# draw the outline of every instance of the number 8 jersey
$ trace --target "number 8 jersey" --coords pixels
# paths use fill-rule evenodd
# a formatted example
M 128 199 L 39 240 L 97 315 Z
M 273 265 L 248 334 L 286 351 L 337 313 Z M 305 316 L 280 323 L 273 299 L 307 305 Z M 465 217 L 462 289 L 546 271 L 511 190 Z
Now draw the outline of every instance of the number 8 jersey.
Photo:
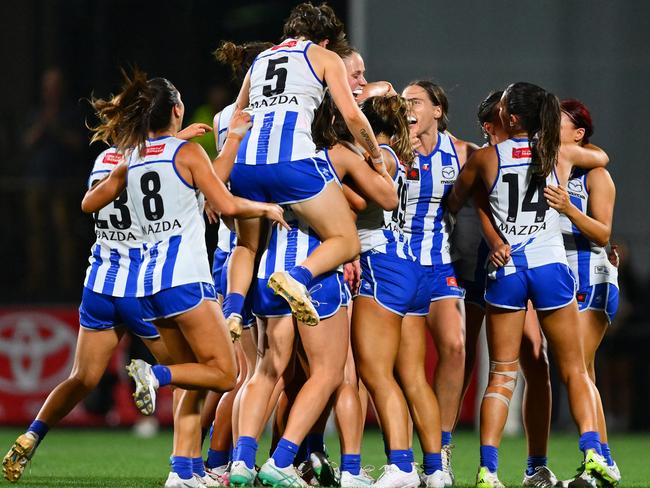
M 288 39 L 281 44 L 264 51 L 257 56 L 250 69 L 249 109 L 252 115 L 253 126 L 240 145 L 236 164 L 258 165 L 301 160 L 315 157 L 316 149 L 311 136 L 311 126 L 315 112 L 323 100 L 325 87 L 323 82 L 316 75 L 307 57 L 307 51 L 313 42 Z
M 210 272 L 204 235 L 203 200 L 199 191 L 184 180 L 177 169 L 175 159 L 179 150 L 186 141 L 170 136 L 147 141 L 144 158 L 135 152 L 130 156 L 127 189 L 141 227 L 144 241 L 144 259 L 138 279 L 138 296 L 149 296 L 166 289 L 186 284 L 200 282 L 212 284 L 213 280 Z
M 567 263 L 560 227 L 559 213 L 549 207 L 544 197 L 543 190 L 547 184 L 557 185 L 558 181 L 554 171 L 546 177 L 534 175 L 531 160 L 531 151 L 528 138 L 509 139 L 496 145 L 495 149 L 498 157 L 498 174 L 489 195 L 490 207 L 499 231 L 511 246 L 511 261 L 497 273 L 507 275 L 525 269 L 529 269 L 553 263 Z
M 137 279 L 142 259 L 142 232 L 131 202 L 125 190 L 116 200 L 94 214 L 96 239 L 89 259 L 90 265 L 87 270 L 84 286 L 94 292 L 115 297 L 135 297 L 137 292 Z M 109 174 L 124 158 L 113 147 L 104 151 L 97 157 L 88 181 L 89 187 Z

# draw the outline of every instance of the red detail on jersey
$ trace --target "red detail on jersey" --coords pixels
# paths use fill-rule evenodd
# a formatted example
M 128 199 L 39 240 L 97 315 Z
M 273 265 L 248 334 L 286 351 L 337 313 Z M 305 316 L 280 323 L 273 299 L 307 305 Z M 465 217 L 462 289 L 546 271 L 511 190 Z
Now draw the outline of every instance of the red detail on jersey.
M 417 168 L 412 168 L 408 170 L 407 175 L 407 180 L 412 180 L 416 181 L 419 180 L 419 169 Z
M 452 276 L 453 277 L 448 277 L 446 278 L 447 286 L 454 287 L 458 287 L 458 284 L 456 278 Z
M 112 153 L 108 152 L 110 153 L 106 153 L 102 161 L 103 163 L 107 164 L 116 165 L 122 162 L 124 159 L 123 155 L 122 155 L 118 153 Z
M 165 146 L 165 144 L 158 144 L 160 145 L 156 145 L 147 147 L 146 152 L 146 156 L 157 155 L 161 154 L 164 150 Z
M 587 293 L 577 293 L 576 296 L 577 301 L 581 303 L 585 302 L 587 297 L 586 294 Z
M 428 171 L 429 169 L 429 165 L 430 164 L 426 163 L 422 165 L 422 170 L 424 171 Z
M 297 40 L 291 40 L 279 45 L 277 45 L 272 47 L 271 50 L 278 50 L 282 48 L 291 48 L 296 46 L 298 42 Z
M 530 148 L 531 147 L 522 147 L 520 148 L 513 148 L 512 151 L 512 158 L 516 159 L 525 158 L 531 158 L 532 156 L 532 152 Z

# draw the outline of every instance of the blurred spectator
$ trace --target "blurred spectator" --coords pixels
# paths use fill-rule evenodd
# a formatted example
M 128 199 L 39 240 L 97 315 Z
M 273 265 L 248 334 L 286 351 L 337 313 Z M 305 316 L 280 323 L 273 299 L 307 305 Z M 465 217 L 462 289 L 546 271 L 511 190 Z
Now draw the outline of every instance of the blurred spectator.
M 41 84 L 41 103 L 31 111 L 27 121 L 27 127 L 21 136 L 25 151 L 24 163 L 26 187 L 25 198 L 25 208 L 28 224 L 27 233 L 27 262 L 25 292 L 33 293 L 44 289 L 66 291 L 79 284 L 72 281 L 75 250 L 70 218 L 72 211 L 67 200 L 71 186 L 70 177 L 75 174 L 83 151 L 83 120 L 75 106 L 66 98 L 64 77 L 60 69 L 55 67 L 43 72 Z
M 212 126 L 214 115 L 224 108 L 227 105 L 232 102 L 230 92 L 226 85 L 215 84 L 209 87 L 207 94 L 207 101 L 196 109 L 193 114 L 190 121 L 188 121 L 186 125 L 193 123 L 204 123 Z M 200 144 L 206 151 L 212 160 L 216 157 L 216 153 L 214 133 L 208 133 L 193 140 Z

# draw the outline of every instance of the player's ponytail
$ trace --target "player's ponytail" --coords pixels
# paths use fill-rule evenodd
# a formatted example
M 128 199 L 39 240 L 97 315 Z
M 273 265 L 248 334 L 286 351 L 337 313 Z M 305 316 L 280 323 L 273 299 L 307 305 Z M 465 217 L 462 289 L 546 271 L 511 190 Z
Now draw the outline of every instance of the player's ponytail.
M 532 159 L 543 176 L 548 176 L 553 170 L 557 161 L 560 142 L 560 125 L 561 119 L 559 99 L 551 93 L 546 92 L 542 99 L 539 112 L 540 116 L 540 129 L 531 140 Z
M 212 53 L 217 61 L 230 67 L 233 79 L 240 82 L 242 81 L 246 73 L 259 53 L 263 52 L 274 45 L 269 42 L 250 42 L 242 44 L 238 44 L 228 41 L 223 41 L 219 47 Z
M 560 143 L 560 124 L 561 118 L 559 101 L 556 96 L 531 83 L 518 82 L 511 85 L 506 89 L 504 97 L 504 107 L 508 115 L 514 115 L 517 119 L 517 125 L 511 126 L 510 131 L 522 130 L 527 133 L 531 150 L 531 156 L 534 172 L 545 177 L 551 173 L 556 164 Z
M 408 120 L 409 108 L 407 100 L 397 94 L 390 96 L 377 96 L 366 99 L 361 106 L 361 110 L 367 118 L 374 133 L 378 135 L 383 134 L 391 139 L 391 147 L 395 152 L 400 161 L 404 164 L 410 164 L 413 160 L 414 156 L 410 139 L 409 127 Z
M 90 128 L 93 133 L 91 142 L 100 141 L 117 146 L 118 150 L 125 153 L 136 149 L 141 153 L 144 148 L 149 132 L 157 132 L 170 126 L 171 109 L 181 101 L 177 89 L 165 78 L 155 78 L 147 80 L 146 74 L 135 68 L 130 78 L 123 69 L 124 83 L 119 93 L 106 100 L 91 98 L 91 104 L 99 121 L 99 125 Z

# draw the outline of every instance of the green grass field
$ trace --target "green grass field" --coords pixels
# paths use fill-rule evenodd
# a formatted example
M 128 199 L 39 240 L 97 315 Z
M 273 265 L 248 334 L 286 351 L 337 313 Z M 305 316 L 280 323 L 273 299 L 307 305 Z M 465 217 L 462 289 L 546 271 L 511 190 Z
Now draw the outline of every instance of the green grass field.
M 127 430 L 65 430 L 57 429 L 50 433 L 17 486 L 26 487 L 162 487 L 169 469 L 168 462 L 171 446 L 171 432 L 165 431 L 151 439 L 138 439 Z M 614 455 L 623 474 L 623 487 L 650 487 L 650 463 L 644 457 L 650 447 L 650 435 L 613 436 L 610 442 Z M 461 432 L 454 436 L 455 446 L 453 464 L 458 487 L 473 486 L 478 460 L 478 436 L 470 432 Z M 525 441 L 521 438 L 506 438 L 503 443 L 500 456 L 500 477 L 507 486 L 520 486 L 526 456 Z M 580 460 L 576 436 L 553 435 L 549 452 L 550 466 L 558 476 L 566 478 L 572 475 Z M 368 431 L 364 437 L 363 464 L 379 467 L 385 462 L 381 437 L 377 431 Z M 0 429 L 0 445 L 4 453 L 20 432 L 14 429 Z M 328 438 L 328 446 L 332 460 L 338 461 L 339 452 L 336 438 Z M 263 463 L 270 441 L 266 438 L 262 441 L 258 457 L 258 464 Z M 10 485 L 5 479 L 4 486 Z M 416 462 L 419 456 L 416 452 Z

